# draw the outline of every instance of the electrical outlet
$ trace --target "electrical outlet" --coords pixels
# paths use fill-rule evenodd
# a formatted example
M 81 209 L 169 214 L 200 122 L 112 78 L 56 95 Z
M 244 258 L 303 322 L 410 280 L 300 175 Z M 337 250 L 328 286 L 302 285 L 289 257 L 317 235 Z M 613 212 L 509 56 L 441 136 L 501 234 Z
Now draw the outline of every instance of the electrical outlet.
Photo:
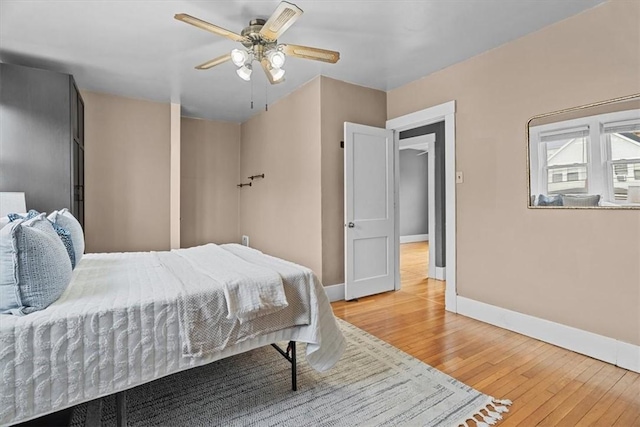
M 242 245 L 249 247 L 249 236 L 245 235 L 243 235 L 242 238 Z
M 464 181 L 463 172 L 459 171 L 457 171 L 456 174 L 456 184 L 462 184 Z

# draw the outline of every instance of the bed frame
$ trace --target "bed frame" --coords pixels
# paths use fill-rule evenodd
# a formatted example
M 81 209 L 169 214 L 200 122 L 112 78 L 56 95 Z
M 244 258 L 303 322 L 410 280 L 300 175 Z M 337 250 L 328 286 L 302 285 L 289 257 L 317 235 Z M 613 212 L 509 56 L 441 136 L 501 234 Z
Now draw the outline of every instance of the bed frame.
M 290 340 L 285 351 L 276 344 L 271 344 L 291 365 L 291 383 L 292 391 L 297 391 L 297 372 L 296 349 L 296 342 Z M 88 404 L 85 422 L 85 427 L 90 427 L 100 425 L 102 406 L 101 398 Z M 118 427 L 127 427 L 126 395 L 126 391 L 116 392 L 116 421 Z
M 290 362 L 291 366 L 292 391 L 297 391 L 297 374 L 296 351 L 296 341 L 289 341 L 286 351 L 281 349 L 277 344 L 271 344 L 286 360 Z

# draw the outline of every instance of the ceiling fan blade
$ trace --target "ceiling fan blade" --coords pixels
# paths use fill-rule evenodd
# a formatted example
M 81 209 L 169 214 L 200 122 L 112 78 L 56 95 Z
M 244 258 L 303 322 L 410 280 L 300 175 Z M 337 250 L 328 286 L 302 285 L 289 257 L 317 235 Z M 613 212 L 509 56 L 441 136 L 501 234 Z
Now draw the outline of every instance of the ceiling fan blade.
M 264 72 L 268 79 L 271 84 L 277 84 L 281 83 L 285 80 L 283 76 L 278 80 L 274 80 L 274 78 L 271 72 L 271 66 L 267 58 L 263 58 L 260 62 L 264 71 Z
M 328 50 L 304 46 L 288 44 L 283 44 L 281 46 L 282 50 L 286 55 L 301 58 L 321 61 L 329 63 L 336 63 L 340 58 L 340 53 L 335 51 Z
M 248 38 L 241 35 L 217 26 L 205 21 L 199 19 L 187 14 L 181 13 L 174 16 L 175 19 L 189 24 L 218 35 L 228 38 L 235 41 L 242 42 L 251 42 Z
M 275 41 L 277 39 L 302 15 L 303 11 L 296 5 L 285 1 L 282 1 L 277 7 L 271 16 L 264 25 L 260 31 L 260 35 L 267 39 Z
M 231 54 L 226 54 L 206 62 L 195 67 L 196 69 L 201 70 L 206 70 L 223 63 L 228 61 L 231 60 Z

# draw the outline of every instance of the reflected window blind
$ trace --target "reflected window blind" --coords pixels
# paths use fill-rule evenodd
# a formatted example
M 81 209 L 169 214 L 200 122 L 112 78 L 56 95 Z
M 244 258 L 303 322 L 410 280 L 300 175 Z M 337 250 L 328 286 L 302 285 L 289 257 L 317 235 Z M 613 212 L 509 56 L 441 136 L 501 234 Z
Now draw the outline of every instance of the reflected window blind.
M 615 122 L 605 123 L 603 127 L 606 134 L 617 133 L 635 133 L 640 131 L 640 119 L 634 119 L 628 120 Z
M 579 126 L 581 127 L 576 127 L 545 132 L 540 133 L 540 142 L 549 142 L 566 140 L 587 137 L 589 136 L 589 126 Z

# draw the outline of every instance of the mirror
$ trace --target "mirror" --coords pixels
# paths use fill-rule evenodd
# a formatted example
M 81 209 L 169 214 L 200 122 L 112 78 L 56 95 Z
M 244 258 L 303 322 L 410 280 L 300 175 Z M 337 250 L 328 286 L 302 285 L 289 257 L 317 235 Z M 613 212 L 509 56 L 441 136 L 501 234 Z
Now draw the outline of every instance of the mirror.
M 640 94 L 535 116 L 528 122 L 527 137 L 528 144 L 527 157 L 529 197 L 527 205 L 531 208 L 590 208 L 613 209 L 640 209 Z

